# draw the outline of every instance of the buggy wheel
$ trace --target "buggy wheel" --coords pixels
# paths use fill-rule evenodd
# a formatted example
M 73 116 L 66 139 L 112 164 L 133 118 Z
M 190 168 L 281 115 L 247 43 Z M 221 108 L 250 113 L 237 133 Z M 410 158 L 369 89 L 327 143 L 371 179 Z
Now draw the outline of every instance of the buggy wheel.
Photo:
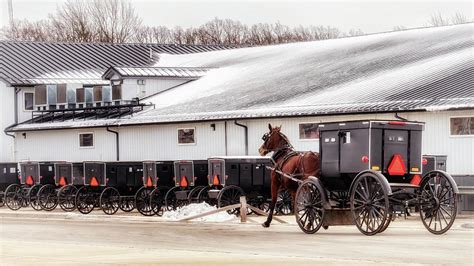
M 127 196 L 121 198 L 119 208 L 124 212 L 130 212 L 134 210 L 135 208 L 135 200 L 133 196 Z
M 393 214 L 391 212 L 387 217 L 382 228 L 380 229 L 379 233 L 381 233 L 385 231 L 387 229 L 394 218 Z
M 216 200 L 213 200 L 209 199 L 209 195 L 208 193 L 210 189 L 210 187 L 205 187 L 199 191 L 198 196 L 198 203 L 205 202 L 209 204 L 214 206 L 217 205 L 215 201 Z
M 141 187 L 137 192 L 135 196 L 135 203 L 136 207 L 140 214 L 144 215 L 145 216 L 151 216 L 155 215 L 155 211 L 153 208 L 153 204 L 154 204 L 151 200 L 151 195 L 154 190 L 150 188 L 145 187 Z
M 181 187 L 174 187 L 166 192 L 164 200 L 165 204 L 165 209 L 168 211 L 175 210 L 183 205 L 177 198 L 175 192 Z
M 0 192 L 0 207 L 3 207 L 5 204 L 5 192 Z
M 189 204 L 194 203 L 199 203 L 199 193 L 203 188 L 204 190 L 205 186 L 196 186 L 198 187 L 194 187 L 188 194 L 188 202 Z
M 368 172 L 357 176 L 353 183 L 350 193 L 350 199 L 351 211 L 353 215 L 354 221 L 359 231 L 366 235 L 374 235 L 380 232 L 386 223 L 386 220 L 389 215 L 389 203 L 388 194 L 378 175 Z
M 58 199 L 55 186 L 50 184 L 41 187 L 37 195 L 39 204 L 42 209 L 47 211 L 51 211 L 55 209 L 57 207 L 58 203 Z
M 10 209 L 15 211 L 20 209 L 23 205 L 23 201 L 27 200 L 26 199 L 24 192 L 20 185 L 16 184 L 10 184 L 5 191 L 5 203 L 9 209 Z
M 27 196 L 29 200 L 30 206 L 34 209 L 38 211 L 42 209 L 39 202 L 38 193 L 42 185 L 38 184 L 34 185 L 29 189 Z
M 76 206 L 75 201 L 76 194 L 78 190 L 74 185 L 68 185 L 61 187 L 58 192 L 58 204 L 63 211 L 69 212 L 74 210 Z
M 307 180 L 298 188 L 295 199 L 296 202 L 295 207 L 295 214 L 296 220 L 300 228 L 304 233 L 309 234 L 314 234 L 319 230 L 323 223 L 325 214 L 323 193 L 314 182 L 315 181 Z
M 243 190 L 239 187 L 234 185 L 224 187 L 222 190 L 221 189 L 217 197 L 218 208 L 220 208 L 231 205 L 240 203 L 240 196 L 244 196 L 245 195 Z M 226 211 L 230 214 L 238 214 L 240 210 L 240 208 L 237 208 L 228 210 Z
M 94 209 L 96 200 L 94 194 L 90 193 L 88 187 L 84 186 L 79 189 L 76 194 L 75 200 L 75 204 L 77 208 L 78 211 L 83 214 L 87 214 L 91 212 Z
M 121 199 L 120 194 L 116 188 L 112 187 L 107 187 L 109 188 L 104 189 L 101 194 L 100 197 L 99 204 L 103 212 L 108 215 L 112 215 L 116 213 L 118 211 Z
M 448 178 L 449 174 L 441 171 L 432 171 L 423 177 L 420 187 L 419 203 L 420 205 L 420 217 L 424 225 L 428 231 L 434 234 L 442 234 L 449 230 L 454 222 L 456 216 L 457 208 L 456 194 L 454 189 L 455 185 L 451 182 L 452 178 Z
M 278 214 L 287 215 L 291 214 L 293 210 L 292 205 L 292 201 L 291 196 L 287 189 L 283 189 L 278 195 L 278 197 L 276 205 L 276 210 Z

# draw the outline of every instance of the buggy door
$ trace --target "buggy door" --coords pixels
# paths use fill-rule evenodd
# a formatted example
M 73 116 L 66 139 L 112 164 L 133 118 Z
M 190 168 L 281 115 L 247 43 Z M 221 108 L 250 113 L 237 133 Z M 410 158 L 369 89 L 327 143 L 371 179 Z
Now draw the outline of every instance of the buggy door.
M 225 165 L 225 161 L 221 159 L 209 159 L 209 185 L 214 186 L 212 185 L 216 186 L 220 185 L 225 186 L 226 184 Z
M 241 188 L 247 189 L 251 189 L 252 187 L 252 177 L 253 179 L 252 164 L 250 163 L 241 163 L 239 166 L 239 184 Z
M 183 187 L 194 186 L 194 168 L 193 161 L 177 161 L 179 162 L 175 162 L 175 186 L 179 186 Z
M 143 162 L 143 173 L 142 178 L 143 186 L 148 187 L 152 187 L 157 186 L 157 174 L 156 163 L 154 162 Z
M 58 186 L 63 186 L 68 185 L 73 183 L 72 178 L 73 180 L 73 175 L 72 164 L 68 163 L 56 163 L 54 169 L 55 167 L 55 184 Z
M 39 165 L 38 163 L 21 163 L 20 166 L 20 178 L 21 184 L 24 184 L 32 186 L 32 185 L 41 183 L 40 182 Z
M 95 162 L 85 162 L 84 165 L 84 183 L 85 185 L 96 186 L 105 186 L 106 184 L 105 171 L 105 163 Z
M 72 173 L 73 177 L 72 178 L 72 184 L 75 185 L 82 185 L 85 183 L 84 170 L 84 165 L 81 163 L 73 163 L 72 168 Z
M 340 172 L 339 165 L 340 167 L 339 148 L 339 131 L 335 130 L 333 131 L 321 131 L 320 142 L 321 150 L 320 148 L 321 160 L 321 170 L 323 177 L 335 178 L 340 176 Z
M 384 132 L 384 144 L 383 148 L 384 152 L 383 158 L 384 162 L 384 172 L 387 173 L 390 165 L 393 159 L 395 159 L 395 155 L 400 157 L 400 163 L 403 163 L 405 169 L 409 169 L 407 164 L 409 160 L 408 155 L 408 131 L 404 130 L 390 130 L 386 129 Z

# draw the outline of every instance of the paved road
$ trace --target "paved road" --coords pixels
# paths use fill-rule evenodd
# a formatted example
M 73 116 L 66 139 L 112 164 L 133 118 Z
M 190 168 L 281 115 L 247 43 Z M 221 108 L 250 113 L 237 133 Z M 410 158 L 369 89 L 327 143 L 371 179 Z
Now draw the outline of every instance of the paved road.
M 445 235 L 437 236 L 428 233 L 418 219 L 402 220 L 395 221 L 386 232 L 380 235 L 369 237 L 360 234 L 354 226 L 331 227 L 328 231 L 323 230 L 314 235 L 304 235 L 295 224 L 284 225 L 276 223 L 269 229 L 264 229 L 258 224 L 218 223 L 190 223 L 166 222 L 159 218 L 149 218 L 133 216 L 117 215 L 110 217 L 99 215 L 86 216 L 75 214 L 53 213 L 13 212 L 4 209 L 0 211 L 0 253 L 1 265 L 102 264 L 172 264 L 176 265 L 193 263 L 204 265 L 275 265 L 279 264 L 306 265 L 322 264 L 327 265 L 351 264 L 360 265 L 385 263 L 394 264 L 461 264 L 472 265 L 474 261 L 474 229 L 468 228 L 474 226 L 473 218 L 464 218 L 458 219 L 451 230 Z M 294 218 L 288 217 L 291 222 Z

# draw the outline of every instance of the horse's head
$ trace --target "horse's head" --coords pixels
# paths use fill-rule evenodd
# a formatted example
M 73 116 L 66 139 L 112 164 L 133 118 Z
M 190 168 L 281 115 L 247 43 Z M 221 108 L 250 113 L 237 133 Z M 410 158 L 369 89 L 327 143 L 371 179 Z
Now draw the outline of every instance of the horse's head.
M 271 124 L 268 124 L 269 130 L 270 131 L 266 133 L 261 137 L 264 142 L 259 149 L 260 156 L 264 156 L 269 153 L 287 147 L 291 146 L 286 136 L 282 133 L 281 132 L 281 126 L 279 127 L 274 127 L 272 128 Z

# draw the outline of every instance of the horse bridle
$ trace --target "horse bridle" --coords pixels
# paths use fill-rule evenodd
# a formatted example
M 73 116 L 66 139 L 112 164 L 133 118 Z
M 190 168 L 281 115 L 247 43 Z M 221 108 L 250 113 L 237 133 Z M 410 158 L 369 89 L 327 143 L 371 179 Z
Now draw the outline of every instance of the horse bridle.
M 293 147 L 290 143 L 287 137 L 279 131 L 276 131 L 280 136 L 282 140 L 280 142 L 278 146 L 280 146 L 281 142 L 284 141 L 287 143 L 280 148 L 276 150 L 273 151 L 276 152 L 277 152 L 284 149 L 291 148 L 293 149 Z M 271 130 L 273 131 L 265 133 L 262 137 L 263 142 L 264 140 L 264 146 L 265 145 L 275 131 Z

